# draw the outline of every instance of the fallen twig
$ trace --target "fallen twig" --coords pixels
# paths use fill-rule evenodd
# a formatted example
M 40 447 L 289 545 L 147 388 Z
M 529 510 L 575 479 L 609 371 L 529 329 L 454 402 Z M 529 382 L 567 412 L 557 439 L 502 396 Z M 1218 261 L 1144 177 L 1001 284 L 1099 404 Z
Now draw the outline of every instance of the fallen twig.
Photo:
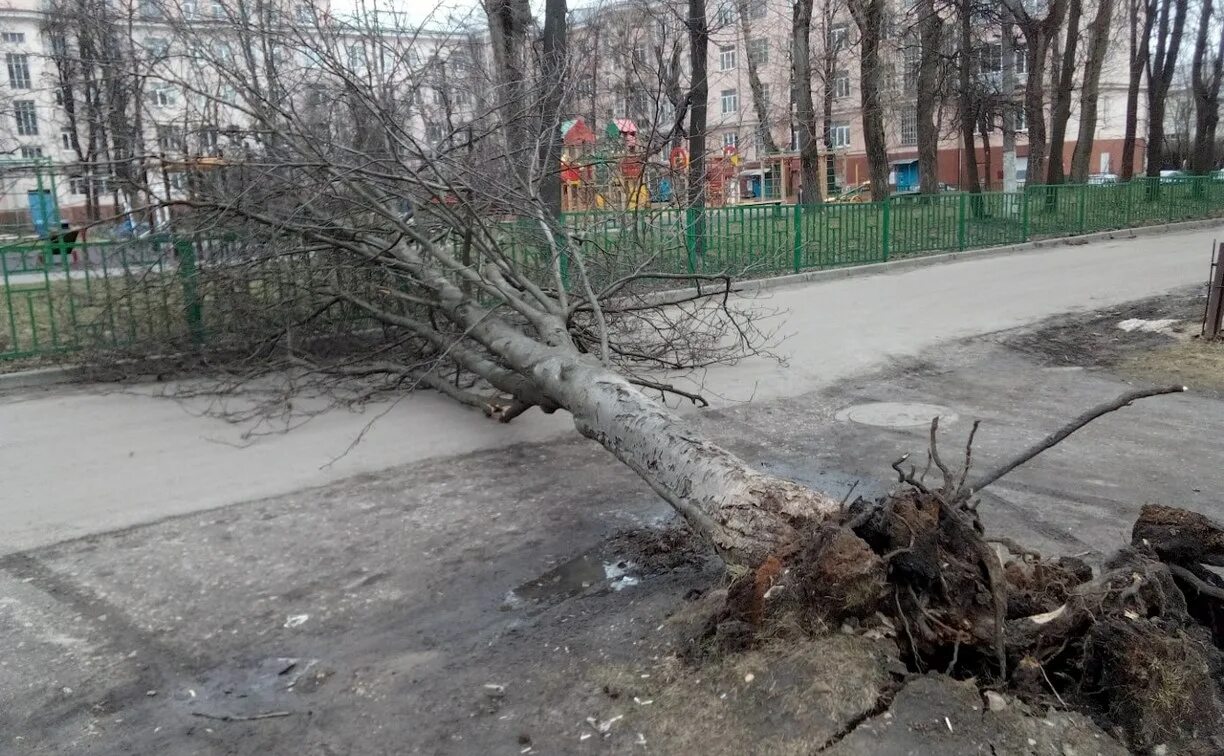
M 1031 446 L 1010 460 L 990 471 L 977 480 L 965 491 L 959 492 L 962 497 L 969 495 L 986 487 L 1043 452 L 1058 444 L 1073 433 L 1099 417 L 1127 406 L 1139 399 L 1187 391 L 1186 386 L 1172 386 L 1155 389 L 1140 389 L 1126 393 L 1111 401 L 1097 406 L 1085 412 L 1039 442 Z
M 220 715 L 203 712 L 191 712 L 192 716 L 213 720 L 229 722 L 255 721 L 260 720 L 287 717 L 293 713 L 289 711 L 272 711 L 253 715 L 230 715 L 224 714 Z

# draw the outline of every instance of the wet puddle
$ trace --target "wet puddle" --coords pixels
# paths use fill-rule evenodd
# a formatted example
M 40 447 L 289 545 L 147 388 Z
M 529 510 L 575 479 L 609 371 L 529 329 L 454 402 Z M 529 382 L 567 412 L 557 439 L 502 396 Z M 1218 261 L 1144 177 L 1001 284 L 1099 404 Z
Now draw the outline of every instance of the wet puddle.
M 511 608 L 530 603 L 549 603 L 566 599 L 591 590 L 606 590 L 619 591 L 639 584 L 640 578 L 634 573 L 635 565 L 631 562 L 589 552 L 560 564 L 535 579 L 523 584 L 509 592 L 505 603 Z

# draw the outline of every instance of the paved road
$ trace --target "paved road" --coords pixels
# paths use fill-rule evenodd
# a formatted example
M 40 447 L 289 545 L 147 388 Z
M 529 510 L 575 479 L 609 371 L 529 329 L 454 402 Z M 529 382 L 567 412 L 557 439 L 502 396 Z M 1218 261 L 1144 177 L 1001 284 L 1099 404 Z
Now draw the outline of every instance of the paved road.
M 0 398 L 0 518 L 0 555 L 69 538 L 300 489 L 404 463 L 547 438 L 569 430 L 565 417 L 530 413 L 503 427 L 427 393 L 394 404 L 369 407 L 362 414 L 332 411 L 287 434 L 266 435 L 246 444 L 241 429 L 201 414 L 204 406 L 160 399 L 156 388 L 116 392 L 78 388 L 28 392 Z M 962 261 L 919 269 L 776 289 L 756 297 L 758 305 L 782 311 L 777 325 L 791 337 L 776 351 L 786 363 L 757 358 L 704 375 L 704 386 L 721 404 L 798 396 L 894 358 L 914 355 L 940 342 L 1025 324 L 1058 313 L 1138 299 L 1204 280 L 1212 240 L 1220 232 L 1213 229 Z M 388 410 L 355 448 L 348 447 L 383 410 Z

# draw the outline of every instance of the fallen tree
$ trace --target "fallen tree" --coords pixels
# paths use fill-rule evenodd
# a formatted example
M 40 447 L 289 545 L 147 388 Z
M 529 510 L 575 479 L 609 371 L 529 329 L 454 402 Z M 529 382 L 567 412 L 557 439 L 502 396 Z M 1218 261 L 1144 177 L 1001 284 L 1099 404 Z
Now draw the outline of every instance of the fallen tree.
M 978 491 L 1108 411 L 1179 388 L 1134 392 L 1086 413 L 1009 461 L 971 480 L 972 433 L 958 469 L 946 464 L 933 421 L 925 472 L 897 461 L 900 491 L 880 501 L 845 503 L 831 494 L 763 473 L 698 433 L 654 394 L 701 403 L 700 381 L 680 382 L 707 367 L 766 353 L 773 334 L 731 281 L 752 267 L 707 242 L 704 200 L 681 211 L 638 209 L 636 189 L 623 212 L 600 215 L 596 225 L 578 225 L 556 214 L 556 133 L 568 94 L 540 72 L 564 67 L 562 60 L 528 61 L 526 20 L 518 3 L 488 3 L 490 21 L 501 24 L 516 63 L 497 72 L 474 64 L 461 44 L 438 43 L 424 69 L 353 67 L 349 53 L 355 36 L 368 51 L 364 59 L 409 60 L 399 38 L 371 30 L 267 26 L 237 18 L 245 37 L 266 42 L 263 48 L 304 47 L 313 65 L 299 69 L 248 58 L 249 70 L 231 79 L 239 110 L 252 122 L 237 145 L 192 177 L 189 195 L 168 197 L 178 232 L 242 239 L 221 263 L 202 268 L 200 286 L 237 291 L 250 305 L 211 335 L 231 355 L 232 388 L 269 375 L 289 375 L 282 403 L 287 408 L 304 386 L 360 385 L 351 396 L 427 387 L 507 423 L 527 411 L 569 412 L 579 433 L 597 442 L 646 481 L 739 576 L 702 646 L 736 648 L 787 625 L 809 633 L 845 623 L 878 623 L 891 629 L 913 669 L 939 669 L 1105 713 L 1123 725 L 1132 744 L 1180 743 L 1210 748 L 1219 718 L 1219 602 L 1224 583 L 1204 566 L 1217 564 L 1219 527 L 1177 511 L 1145 510 L 1133 544 L 1096 575 L 1075 558 L 1049 560 L 1004 539 L 991 542 L 975 511 Z M 468 104 L 462 111 L 418 112 L 429 100 L 416 94 L 461 76 Z M 210 92 L 191 78 L 168 69 L 159 73 L 207 101 Z M 423 138 L 417 120 L 423 115 L 442 137 Z M 756 255 L 792 254 L 788 239 Z M 1196 701 L 1188 719 L 1175 710 L 1188 695 Z M 680 15 L 699 37 L 706 19 Z M 701 181 L 700 155 L 692 155 L 691 180 Z M 208 33 L 188 23 L 184 37 Z

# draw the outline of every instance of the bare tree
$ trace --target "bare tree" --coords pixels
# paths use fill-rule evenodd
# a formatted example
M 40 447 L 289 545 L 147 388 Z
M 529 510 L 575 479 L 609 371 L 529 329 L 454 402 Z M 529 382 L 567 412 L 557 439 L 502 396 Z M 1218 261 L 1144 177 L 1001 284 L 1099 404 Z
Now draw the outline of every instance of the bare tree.
M 1011 12 L 1005 5 L 1001 8 L 1000 46 L 1001 68 L 1001 86 L 1000 97 L 1002 112 L 1002 151 L 1003 191 L 1009 193 L 1015 192 L 1018 187 L 1016 164 L 1016 122 L 1017 106 L 1014 101 L 1016 81 L 1016 52 L 1014 34 L 1014 24 Z M 1009 209 L 1013 209 L 1009 199 Z
M 1211 20 L 1213 13 L 1213 0 L 1202 0 L 1196 42 L 1192 60 L 1191 85 L 1195 103 L 1196 123 L 1193 151 L 1191 157 L 1191 168 L 1195 174 L 1207 174 L 1215 168 L 1216 158 L 1216 136 L 1219 118 L 1221 80 L 1224 75 L 1224 24 L 1220 24 L 1219 39 L 1214 49 L 1210 48 L 1209 40 Z
M 943 60 L 943 22 L 936 8 L 935 0 L 919 0 L 917 5 L 920 48 L 917 80 L 919 93 L 916 112 L 916 135 L 920 184 L 920 191 L 925 194 L 933 194 L 939 192 L 938 169 L 939 128 L 935 118 L 939 99 L 934 95 L 939 89 L 939 82 Z
M 1052 38 L 1062 26 L 1067 10 L 1067 0 L 1051 0 L 1045 5 L 1046 11 L 1044 16 L 1033 15 L 1022 0 L 1003 0 L 1025 40 L 1026 55 L 1025 111 L 1029 149 L 1027 175 L 1039 178 L 1045 173 L 1045 162 L 1047 155 L 1047 139 L 1045 109 L 1046 99 L 1045 89 L 1046 73 Z
M 1148 89 L 1148 123 L 1146 176 L 1158 177 L 1163 166 L 1162 158 L 1165 138 L 1165 118 L 1168 95 L 1177 66 L 1189 0 L 1159 0 L 1160 5 L 1155 30 L 1156 47 L 1154 53 L 1147 61 Z
M 1112 19 L 1115 13 L 1114 0 L 1098 0 L 1095 17 L 1087 29 L 1090 37 L 1088 52 L 1083 65 L 1083 78 L 1078 135 L 1072 158 L 1071 174 L 1073 183 L 1084 183 L 1088 177 L 1096 126 L 1101 74 L 1109 48 Z
M 543 135 L 539 142 L 537 166 L 541 176 L 540 191 L 543 204 L 549 218 L 560 219 L 562 209 L 562 192 L 560 170 L 562 135 L 560 130 L 561 114 L 565 83 L 569 77 L 567 38 L 568 34 L 567 0 L 546 0 L 540 67 L 544 91 L 541 100 L 542 107 Z
M 754 109 L 757 119 L 757 132 L 765 154 L 774 154 L 779 151 L 773 136 L 771 126 L 772 121 L 769 111 L 769 106 L 759 72 L 759 62 L 753 52 L 752 45 L 754 39 L 752 35 L 753 30 L 750 17 L 748 0 L 736 0 L 739 20 L 747 61 L 747 70 Z
M 1138 126 L 1138 112 L 1140 88 L 1150 55 L 1150 39 L 1156 16 L 1156 0 L 1128 0 L 1129 37 L 1128 58 L 1128 84 L 1122 159 L 1120 176 L 1123 181 L 1130 181 L 1134 174 L 1134 163 Z
M 1065 183 L 1065 141 L 1067 124 L 1071 114 L 1078 43 L 1080 35 L 1079 25 L 1083 6 L 1082 0 L 1067 0 L 1068 7 L 1067 24 L 1060 32 L 1065 42 L 1060 52 L 1057 44 L 1053 45 L 1054 54 L 1062 53 L 1060 63 L 1055 72 L 1055 85 L 1051 116 L 1051 131 L 1049 147 L 1049 160 L 1046 183 L 1052 185 Z
M 958 119 L 963 147 L 966 157 L 964 161 L 968 191 L 975 195 L 980 194 L 982 187 L 978 172 L 975 132 L 979 119 L 980 95 L 973 78 L 975 59 L 972 28 L 975 9 L 974 0 L 961 0 L 958 6 L 959 47 L 957 60 L 958 70 Z
M 792 83 L 801 177 L 803 200 L 806 205 L 820 202 L 821 192 L 819 177 L 819 148 L 817 138 L 817 121 L 812 91 L 813 83 L 810 46 L 812 22 L 813 0 L 795 0 L 792 11 L 791 49 Z
M 877 202 L 888 198 L 889 192 L 889 167 L 884 122 L 883 104 L 881 100 L 881 84 L 883 72 L 881 57 L 881 45 L 886 7 L 886 0 L 849 0 L 848 5 L 859 31 L 860 71 L 860 96 L 865 144 L 870 180 L 872 199 Z
M 705 0 L 688 0 L 688 14 L 686 24 L 688 33 L 690 73 L 689 104 L 689 149 L 690 159 L 687 184 L 687 206 L 693 214 L 691 231 L 693 242 L 692 254 L 699 260 L 704 257 L 706 219 L 704 210 L 706 203 L 707 180 L 706 171 L 706 143 L 708 98 L 707 61 L 709 38 L 709 30 Z

